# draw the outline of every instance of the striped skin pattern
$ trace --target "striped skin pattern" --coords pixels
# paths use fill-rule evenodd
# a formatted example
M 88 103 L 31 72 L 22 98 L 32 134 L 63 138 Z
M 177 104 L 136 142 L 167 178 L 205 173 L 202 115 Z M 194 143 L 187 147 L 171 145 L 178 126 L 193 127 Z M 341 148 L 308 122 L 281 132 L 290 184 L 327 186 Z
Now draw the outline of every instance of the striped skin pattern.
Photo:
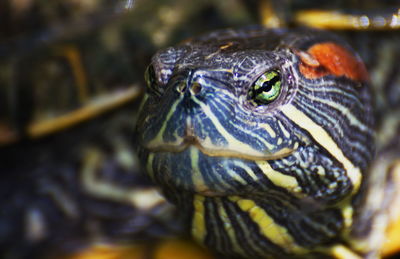
M 349 65 L 363 66 L 345 44 L 335 37 L 324 32 L 304 30 L 270 30 L 256 27 L 218 31 L 191 40 L 159 52 L 154 56 L 147 72 L 148 89 L 141 107 L 137 129 L 141 145 L 139 153 L 149 175 L 162 189 L 167 198 L 178 206 L 194 238 L 201 243 L 225 255 L 253 258 L 334 255 L 340 250 L 361 255 L 369 251 L 356 251 L 349 241 L 353 226 L 360 223 L 353 221 L 363 200 L 364 183 L 369 177 L 366 170 L 374 150 L 373 144 L 372 115 L 367 78 L 348 70 Z M 264 73 L 272 70 L 280 71 L 282 87 L 279 97 L 267 105 L 256 105 L 248 99 L 248 92 L 253 83 Z M 320 61 L 306 51 L 314 45 L 335 47 L 321 53 L 332 53 Z M 335 62 L 335 68 L 322 66 L 328 57 Z M 346 54 L 336 55 L 337 49 Z

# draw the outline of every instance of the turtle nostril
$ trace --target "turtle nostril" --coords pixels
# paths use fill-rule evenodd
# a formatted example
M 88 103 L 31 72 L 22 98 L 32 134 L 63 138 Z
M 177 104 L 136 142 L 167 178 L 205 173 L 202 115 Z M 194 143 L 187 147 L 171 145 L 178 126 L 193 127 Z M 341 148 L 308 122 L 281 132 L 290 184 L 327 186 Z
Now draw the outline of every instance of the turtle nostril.
M 187 87 L 185 83 L 181 83 L 176 86 L 176 90 L 181 93 L 184 93 L 186 91 Z
M 191 93 L 195 95 L 199 93 L 200 93 L 201 89 L 202 89 L 201 84 L 200 84 L 196 82 L 194 82 L 190 87 L 190 89 Z

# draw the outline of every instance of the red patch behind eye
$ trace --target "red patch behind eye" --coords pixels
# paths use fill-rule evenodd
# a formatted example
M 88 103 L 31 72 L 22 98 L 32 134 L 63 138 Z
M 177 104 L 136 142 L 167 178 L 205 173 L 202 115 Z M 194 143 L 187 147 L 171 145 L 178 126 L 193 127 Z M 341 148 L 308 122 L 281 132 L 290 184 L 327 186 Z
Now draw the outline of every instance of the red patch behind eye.
M 301 73 L 307 78 L 311 79 L 321 77 L 330 74 L 338 76 L 345 76 L 353 80 L 360 81 L 366 81 L 369 79 L 367 71 L 362 61 L 361 61 L 345 48 L 335 43 L 329 42 L 312 45 L 307 51 L 307 53 L 300 54 L 301 63 L 299 67 Z

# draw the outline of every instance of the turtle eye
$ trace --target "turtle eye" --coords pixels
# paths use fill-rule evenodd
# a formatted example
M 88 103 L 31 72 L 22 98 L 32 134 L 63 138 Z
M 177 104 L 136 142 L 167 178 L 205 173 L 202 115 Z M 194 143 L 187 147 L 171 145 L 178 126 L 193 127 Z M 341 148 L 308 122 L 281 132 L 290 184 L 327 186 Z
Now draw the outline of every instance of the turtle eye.
M 272 102 L 277 99 L 281 91 L 281 77 L 279 71 L 275 70 L 269 70 L 260 76 L 252 85 L 249 91 L 248 96 L 248 100 L 252 103 L 257 106 L 266 105 Z
M 156 74 L 153 65 L 149 65 L 146 70 L 145 75 L 145 79 L 147 86 L 147 90 L 148 88 L 149 92 L 157 94 L 161 94 L 161 92 L 156 79 Z

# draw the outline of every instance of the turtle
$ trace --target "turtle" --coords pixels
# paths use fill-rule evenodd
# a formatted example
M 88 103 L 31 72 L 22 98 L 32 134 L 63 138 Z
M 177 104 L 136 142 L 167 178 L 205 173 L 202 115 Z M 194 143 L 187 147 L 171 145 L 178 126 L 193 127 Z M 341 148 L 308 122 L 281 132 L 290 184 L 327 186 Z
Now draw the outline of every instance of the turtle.
M 186 242 L 177 246 L 172 245 L 172 252 L 157 250 L 159 237 L 182 231 L 175 210 L 159 196 L 155 194 L 153 185 L 139 174 L 143 169 L 138 162 L 134 151 L 140 145 L 136 137 L 143 133 L 143 128 L 134 134 L 137 104 L 135 100 L 141 92 L 131 82 L 136 80 L 136 75 L 142 73 L 143 52 L 147 53 L 151 41 L 136 45 L 144 38 L 134 38 L 132 52 L 125 50 L 118 53 L 119 59 L 107 58 L 107 52 L 103 49 L 83 61 L 79 62 L 80 53 L 75 40 L 59 38 L 60 34 L 49 34 L 53 36 L 44 45 L 41 37 L 33 38 L 34 56 L 21 44 L 8 44 L 5 53 L 8 62 L 3 68 L 17 59 L 18 75 L 30 68 L 56 56 L 56 65 L 70 66 L 77 85 L 77 94 L 85 81 L 85 74 L 91 80 L 90 73 L 84 72 L 85 62 L 91 62 L 89 68 L 115 61 L 119 68 L 126 69 L 127 65 L 122 57 L 134 56 L 134 70 L 129 71 L 123 70 L 116 76 L 109 78 L 107 73 L 93 73 L 99 77 L 94 85 L 102 84 L 101 91 L 111 97 L 116 83 L 129 86 L 116 97 L 129 97 L 122 102 L 114 102 L 105 109 L 93 109 L 97 112 L 80 120 L 65 124 L 59 118 L 68 118 L 57 113 L 47 124 L 40 118 L 32 124 L 31 117 L 10 116 L 2 126 L 6 125 L 5 145 L 1 149 L 2 158 L 1 171 L 8 173 L 2 174 L 1 187 L 2 210 L 0 214 L 0 256 L 7 258 L 55 258 L 81 250 L 93 243 L 109 243 L 111 247 L 99 247 L 96 256 L 106 255 L 114 250 L 122 259 L 137 255 L 138 249 L 148 257 L 167 258 L 178 251 L 188 249 L 191 257 L 201 254 L 207 258 L 213 257 L 202 250 L 190 249 L 191 245 Z M 167 31 L 171 34 L 178 18 L 174 17 L 171 27 L 142 26 L 152 31 L 150 35 L 159 48 L 170 43 L 162 32 Z M 47 76 L 32 72 L 22 85 L 28 85 L 32 81 L 39 82 L 33 89 L 45 85 L 54 73 L 51 69 L 55 65 L 50 62 Z M 85 102 L 76 104 L 76 95 L 72 94 L 73 106 L 67 106 L 67 112 L 79 107 L 88 108 L 90 104 L 113 99 L 98 99 L 95 90 Z M 396 153 L 396 144 L 381 155 L 387 165 L 379 163 L 374 167 L 388 167 L 395 171 L 397 167 L 392 156 Z M 155 73 L 160 71 L 151 65 L 146 73 L 150 89 L 155 85 Z M 18 99 L 17 112 L 23 109 L 35 110 L 37 106 L 25 106 L 33 103 Z M 271 79 L 282 77 L 280 71 L 275 71 L 265 77 Z M 86 27 L 67 22 L 63 29 L 69 31 L 73 27 Z M 109 6 L 105 4 L 96 15 L 108 14 Z M 54 113 L 55 108 L 46 102 L 39 114 L 47 109 Z M 381 113 L 396 110 L 383 104 Z M 115 42 L 106 42 L 106 46 L 115 51 Z M 160 8 L 160 17 L 168 14 L 168 9 Z M 184 36 L 190 34 L 184 25 L 180 33 Z M 90 53 L 92 40 L 82 54 Z M 388 121 L 387 125 L 393 124 L 396 116 L 392 115 Z M 312 58 L 304 54 L 304 62 L 312 62 Z M 145 240 L 145 248 L 133 246 Z M 393 96 L 381 96 L 381 101 L 395 97 L 395 91 Z M 58 81 L 59 77 L 51 78 L 50 85 Z M 176 10 L 183 5 L 178 2 L 172 9 Z M 145 8 L 154 11 L 153 6 L 150 2 Z M 77 256 L 93 256 L 90 251 Z M 214 40 L 218 41 L 223 33 L 219 32 Z M 231 22 L 220 26 L 238 26 Z M 115 33 L 115 27 L 111 27 L 107 33 Z M 142 117 L 150 112 L 142 108 Z M 207 31 L 206 23 L 202 21 L 201 27 Z M 121 1 L 127 7 L 132 1 Z M 51 87 L 38 89 L 46 92 Z M 114 110 L 105 115 L 103 110 Z M 130 19 L 129 13 L 121 19 Z M 94 46 L 103 46 L 94 40 Z M 18 95 L 25 98 L 31 96 L 28 91 L 28 95 Z M 97 60 L 92 57 L 106 57 Z M 96 23 L 88 29 L 96 28 Z M 90 34 L 90 40 L 96 38 Z M 383 193 L 377 188 L 377 194 Z M 114 246 L 122 243 L 123 247 Z M 385 141 L 391 142 L 389 136 Z M 23 92 L 30 88 L 22 88 Z M 193 29 L 193 24 L 187 27 Z M 126 80 L 120 81 L 121 76 Z M 142 149 L 139 154 L 144 155 Z
M 384 85 L 371 87 L 370 83 L 383 84 L 373 66 L 366 66 L 353 47 L 360 48 L 358 35 L 348 35 L 348 41 L 355 41 L 350 45 L 335 35 L 314 29 L 272 29 L 258 26 L 220 30 L 189 39 L 178 45 L 161 50 L 154 55 L 146 72 L 147 90 L 140 109 L 137 128 L 139 143 L 139 155 L 151 179 L 162 188 L 163 193 L 182 213 L 187 230 L 197 242 L 229 258 L 378 258 L 385 239 L 386 226 L 389 220 L 398 217 L 399 191 L 400 123 L 398 66 L 389 72 L 397 79 L 391 79 Z M 363 59 L 370 62 L 373 51 L 370 47 Z M 386 96 L 385 101 L 374 99 L 382 94 Z M 391 44 L 398 45 L 398 39 L 392 38 Z M 388 89 L 391 94 L 381 92 Z

